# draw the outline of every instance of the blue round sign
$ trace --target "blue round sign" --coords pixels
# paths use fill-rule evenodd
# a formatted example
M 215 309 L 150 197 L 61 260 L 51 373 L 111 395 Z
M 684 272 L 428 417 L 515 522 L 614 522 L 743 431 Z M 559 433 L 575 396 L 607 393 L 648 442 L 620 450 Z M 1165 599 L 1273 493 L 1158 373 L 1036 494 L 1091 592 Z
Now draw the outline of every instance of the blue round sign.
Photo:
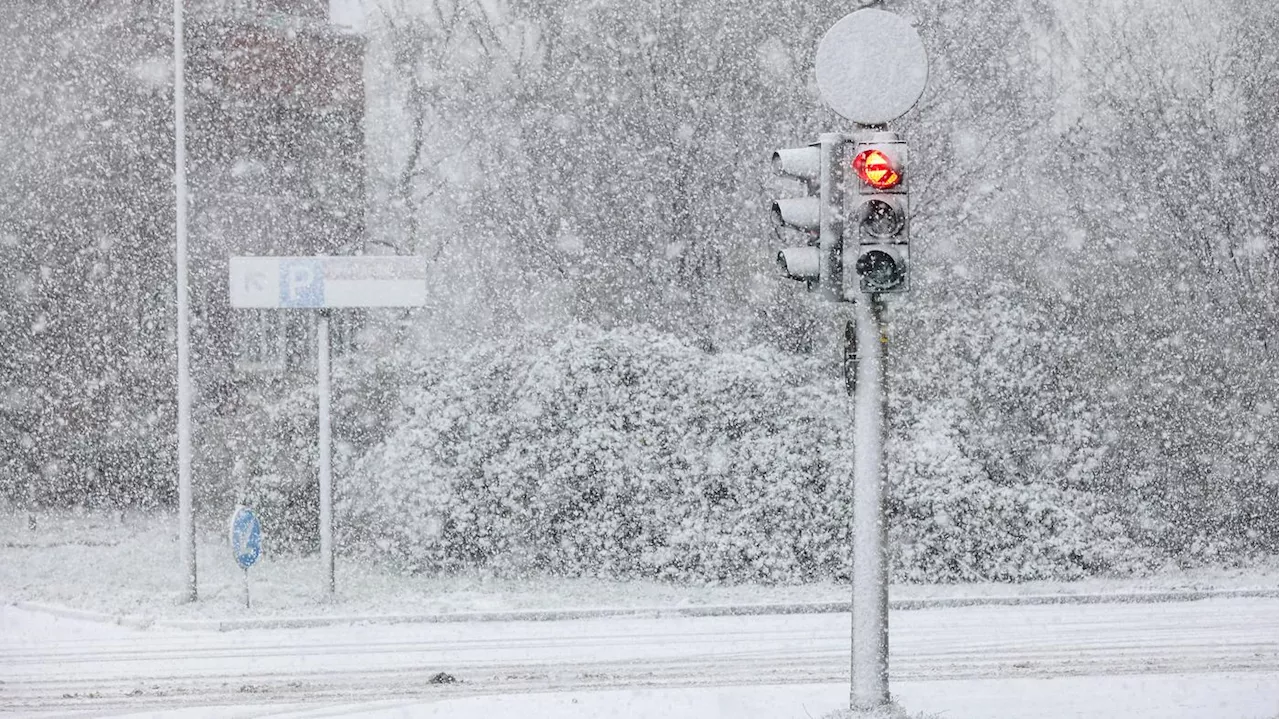
M 247 569 L 257 561 L 261 551 L 261 525 L 255 514 L 249 508 L 241 507 L 233 515 L 231 522 L 230 540 L 235 559 L 242 568 Z

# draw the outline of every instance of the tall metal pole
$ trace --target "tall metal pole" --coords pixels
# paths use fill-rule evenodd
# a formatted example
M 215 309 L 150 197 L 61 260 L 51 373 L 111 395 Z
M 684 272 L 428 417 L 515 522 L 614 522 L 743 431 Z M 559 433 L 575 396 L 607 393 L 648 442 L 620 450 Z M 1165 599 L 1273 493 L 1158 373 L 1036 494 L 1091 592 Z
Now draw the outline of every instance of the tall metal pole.
M 331 468 L 330 363 L 329 311 L 321 309 L 317 313 L 317 351 L 319 442 L 319 480 L 320 506 L 319 523 L 321 560 L 323 569 L 323 595 L 330 598 L 335 592 L 333 527 L 332 508 L 333 494 Z
M 853 309 L 855 327 L 856 381 L 854 396 L 855 463 L 854 467 L 853 524 L 851 687 L 850 704 L 852 709 L 869 709 L 889 704 L 888 673 L 887 572 L 887 522 L 884 515 L 884 480 L 882 450 L 886 404 L 883 384 L 887 366 L 887 325 L 884 305 L 878 294 L 861 296 Z
M 191 443 L 191 394 L 189 364 L 189 348 L 187 258 L 187 224 L 188 204 L 186 166 L 185 120 L 185 62 L 183 0 L 174 0 L 174 80 L 176 235 L 175 252 L 177 303 L 177 446 L 179 509 L 179 542 L 184 573 L 184 599 L 190 603 L 198 599 L 193 507 Z

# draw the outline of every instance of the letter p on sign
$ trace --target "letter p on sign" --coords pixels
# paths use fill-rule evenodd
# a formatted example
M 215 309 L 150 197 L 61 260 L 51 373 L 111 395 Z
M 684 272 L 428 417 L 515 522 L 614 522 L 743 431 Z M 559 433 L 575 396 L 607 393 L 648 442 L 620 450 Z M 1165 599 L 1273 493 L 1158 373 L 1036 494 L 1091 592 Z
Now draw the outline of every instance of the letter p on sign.
M 280 276 L 281 306 L 299 308 L 324 307 L 324 278 L 321 263 L 314 260 L 303 259 L 299 260 L 282 261 L 279 266 Z

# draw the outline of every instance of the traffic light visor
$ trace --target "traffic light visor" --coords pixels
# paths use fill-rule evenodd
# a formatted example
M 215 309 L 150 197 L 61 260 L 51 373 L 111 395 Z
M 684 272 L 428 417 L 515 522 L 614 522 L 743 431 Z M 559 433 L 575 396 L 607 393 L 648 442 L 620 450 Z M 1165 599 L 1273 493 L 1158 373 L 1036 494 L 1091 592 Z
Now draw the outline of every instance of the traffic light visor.
M 852 162 L 852 168 L 861 181 L 877 189 L 889 189 L 899 184 L 901 180 L 901 173 L 892 160 L 884 151 L 876 148 L 870 148 L 857 153 Z
M 794 247 L 782 250 L 777 255 L 777 262 L 783 273 L 789 279 L 797 280 L 816 281 L 820 276 L 820 252 L 818 248 L 812 247 Z

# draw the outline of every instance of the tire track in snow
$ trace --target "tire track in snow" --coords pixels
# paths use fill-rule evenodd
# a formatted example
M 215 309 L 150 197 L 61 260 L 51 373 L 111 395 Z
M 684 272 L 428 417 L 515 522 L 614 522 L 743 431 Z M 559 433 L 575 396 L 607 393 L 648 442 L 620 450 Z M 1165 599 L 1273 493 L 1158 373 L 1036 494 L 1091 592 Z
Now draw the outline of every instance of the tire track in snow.
M 409 625 L 220 633 L 129 631 L 114 639 L 31 640 L 0 638 L 0 708 L 11 711 L 121 711 L 221 704 L 313 703 L 610 688 L 842 682 L 848 680 L 849 624 L 847 615 L 772 616 L 592 620 L 552 623 L 519 622 L 466 625 Z M 955 608 L 891 613 L 890 681 L 998 677 L 1045 677 L 1099 674 L 1277 671 L 1277 605 L 1273 599 L 1232 599 L 1162 605 L 1105 605 Z M 456 677 L 457 684 L 430 683 L 440 671 Z

